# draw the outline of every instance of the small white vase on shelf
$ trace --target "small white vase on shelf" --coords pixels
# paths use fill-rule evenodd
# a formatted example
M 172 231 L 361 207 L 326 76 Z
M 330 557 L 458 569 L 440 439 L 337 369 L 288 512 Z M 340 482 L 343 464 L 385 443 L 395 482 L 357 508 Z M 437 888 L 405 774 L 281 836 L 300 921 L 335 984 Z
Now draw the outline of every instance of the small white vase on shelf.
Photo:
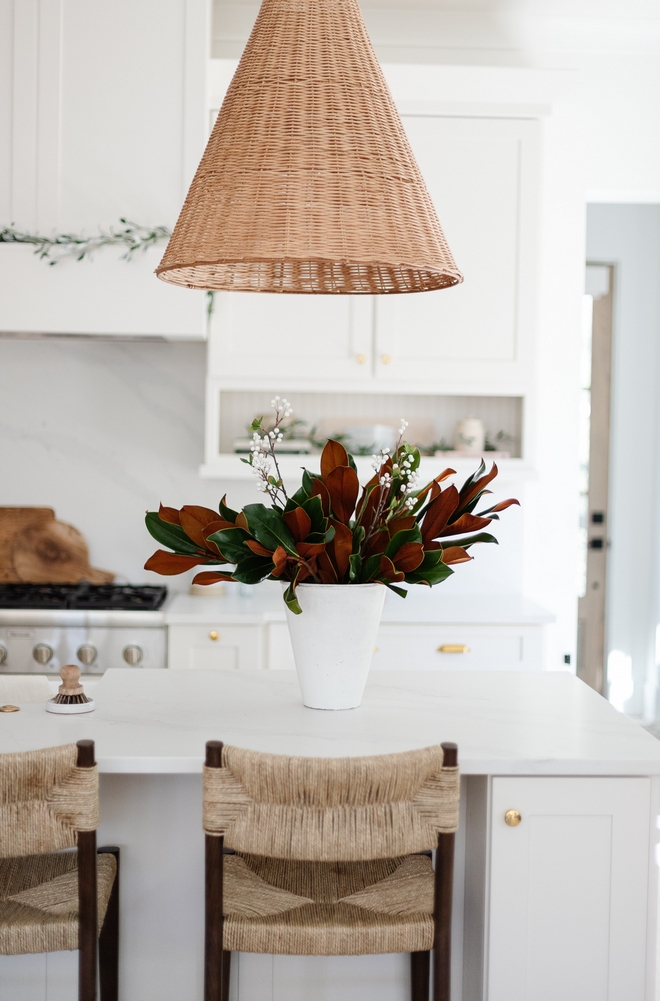
M 379 583 L 331 585 L 305 583 L 298 585 L 296 592 L 302 613 L 295 615 L 287 607 L 286 616 L 292 643 L 295 663 L 304 705 L 312 709 L 341 710 L 355 708 L 361 703 L 374 649 L 385 597 L 386 587 Z

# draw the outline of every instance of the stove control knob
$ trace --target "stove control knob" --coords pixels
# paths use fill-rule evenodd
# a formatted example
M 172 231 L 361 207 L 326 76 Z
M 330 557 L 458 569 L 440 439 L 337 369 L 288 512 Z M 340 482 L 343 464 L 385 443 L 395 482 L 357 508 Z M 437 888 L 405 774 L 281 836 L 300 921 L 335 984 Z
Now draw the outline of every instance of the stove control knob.
M 97 659 L 97 650 L 92 644 L 82 644 L 77 651 L 77 658 L 85 666 L 91 665 Z
M 46 665 L 54 657 L 54 651 L 49 645 L 41 643 L 35 646 L 32 651 L 34 660 L 41 665 Z
M 138 645 L 129 645 L 123 649 L 122 654 L 124 661 L 131 666 L 136 666 L 143 660 L 143 651 Z
M 6 646 L 0 643 L 0 665 L 5 663 L 7 659 L 8 653 Z

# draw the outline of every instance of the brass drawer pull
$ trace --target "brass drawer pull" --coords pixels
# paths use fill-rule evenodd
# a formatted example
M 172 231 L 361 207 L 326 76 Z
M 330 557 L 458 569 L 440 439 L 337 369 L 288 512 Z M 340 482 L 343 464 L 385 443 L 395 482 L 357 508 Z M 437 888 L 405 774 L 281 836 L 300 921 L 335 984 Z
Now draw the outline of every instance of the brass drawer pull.
M 510 809 L 505 812 L 504 818 L 505 822 L 508 826 L 514 827 L 517 826 L 521 823 L 522 819 L 521 813 L 514 809 Z
M 465 654 L 470 652 L 469 646 L 462 644 L 443 644 L 437 648 L 437 652 L 449 654 Z
M 217 641 L 219 638 L 219 634 L 217 631 L 213 630 L 209 632 L 209 639 L 212 641 Z

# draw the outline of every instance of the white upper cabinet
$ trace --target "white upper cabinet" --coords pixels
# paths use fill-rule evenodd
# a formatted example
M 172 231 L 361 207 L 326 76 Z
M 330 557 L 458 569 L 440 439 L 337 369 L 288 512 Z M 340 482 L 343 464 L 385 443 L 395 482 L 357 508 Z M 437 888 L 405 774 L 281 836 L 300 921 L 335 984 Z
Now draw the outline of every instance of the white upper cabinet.
M 435 292 L 373 296 L 331 296 L 228 293 L 216 296 L 216 310 L 210 326 L 210 376 L 229 385 L 249 381 L 250 385 L 304 382 L 307 387 L 333 381 L 337 389 L 355 381 L 373 391 L 523 395 L 528 391 L 534 338 L 536 250 L 538 230 L 540 124 L 537 118 L 475 115 L 466 106 L 466 113 L 403 113 L 402 119 L 452 252 L 466 279 L 460 286 Z
M 533 338 L 538 156 L 538 124 L 535 120 L 424 115 L 403 115 L 404 125 L 455 260 L 465 279 L 463 284 L 436 292 L 376 297 L 376 372 L 380 381 L 428 383 L 440 391 L 482 388 L 492 391 L 515 392 L 521 389 Z
M 207 135 L 206 86 L 209 12 L 206 0 L 0 0 L 0 225 L 49 236 L 59 233 L 92 235 L 119 225 L 120 216 L 146 227 L 173 227 Z M 168 286 L 152 274 L 165 248 L 161 244 L 127 262 L 121 259 L 121 247 L 98 250 L 90 260 L 64 259 L 51 268 L 24 246 L 0 245 L 2 292 L 0 299 L 0 331 L 205 337 L 206 303 L 205 293 Z
M 262 381 L 301 379 L 307 381 L 340 380 L 344 382 L 363 382 L 371 377 L 372 351 L 372 314 L 371 297 L 364 296 L 251 293 L 221 293 L 215 295 L 215 306 L 210 326 L 209 376 L 255 385 Z

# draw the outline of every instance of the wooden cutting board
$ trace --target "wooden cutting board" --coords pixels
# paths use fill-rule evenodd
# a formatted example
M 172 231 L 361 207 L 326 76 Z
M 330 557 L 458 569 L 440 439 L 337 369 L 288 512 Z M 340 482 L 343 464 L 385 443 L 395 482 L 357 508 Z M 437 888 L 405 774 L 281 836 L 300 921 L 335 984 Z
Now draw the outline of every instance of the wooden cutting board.
M 0 582 L 61 583 L 76 583 L 85 580 L 95 584 L 110 583 L 114 580 L 114 573 L 90 567 L 87 543 L 81 533 L 74 527 L 58 521 L 53 510 L 49 508 L 36 508 L 0 507 Z

